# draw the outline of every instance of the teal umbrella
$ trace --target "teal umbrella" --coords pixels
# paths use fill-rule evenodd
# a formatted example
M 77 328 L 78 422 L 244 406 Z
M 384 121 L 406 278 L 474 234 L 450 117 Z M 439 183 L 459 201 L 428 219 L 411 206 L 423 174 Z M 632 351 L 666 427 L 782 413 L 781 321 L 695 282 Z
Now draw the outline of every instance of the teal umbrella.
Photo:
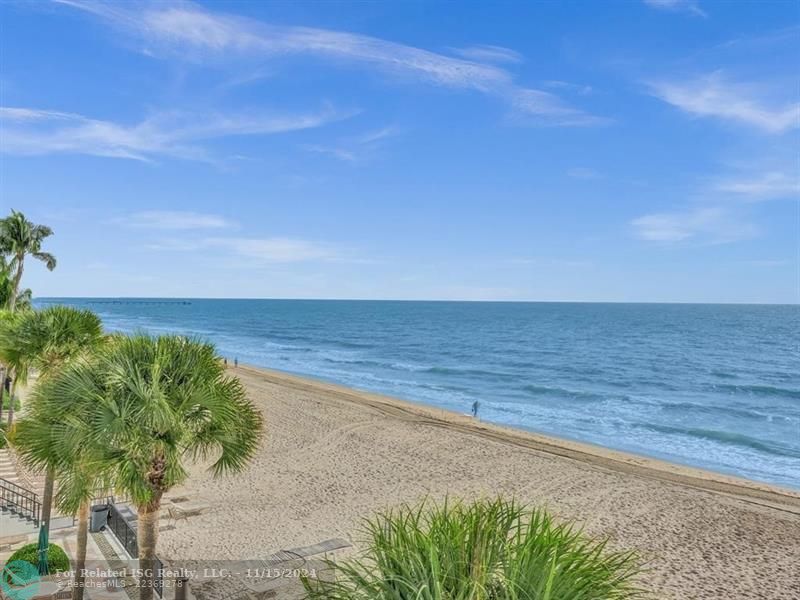
M 40 527 L 39 531 L 38 548 L 38 571 L 41 576 L 45 576 L 48 575 L 48 559 L 49 537 L 49 529 L 48 524 L 43 523 Z

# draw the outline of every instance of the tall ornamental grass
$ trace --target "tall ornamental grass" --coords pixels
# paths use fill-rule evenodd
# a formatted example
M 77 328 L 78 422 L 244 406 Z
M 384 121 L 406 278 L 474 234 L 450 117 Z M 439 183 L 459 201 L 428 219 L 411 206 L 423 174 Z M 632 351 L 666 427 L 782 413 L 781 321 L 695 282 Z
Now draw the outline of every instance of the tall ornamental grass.
M 466 503 L 445 501 L 441 506 L 426 503 L 381 514 L 366 522 L 364 552 L 358 557 L 329 565 L 334 576 L 330 581 L 304 579 L 308 598 L 315 600 L 624 600 L 644 597 L 643 591 L 637 587 L 636 580 L 641 571 L 641 562 L 635 553 L 608 550 L 606 541 L 591 540 L 571 525 L 556 523 L 546 511 L 528 508 L 512 500 L 497 499 Z

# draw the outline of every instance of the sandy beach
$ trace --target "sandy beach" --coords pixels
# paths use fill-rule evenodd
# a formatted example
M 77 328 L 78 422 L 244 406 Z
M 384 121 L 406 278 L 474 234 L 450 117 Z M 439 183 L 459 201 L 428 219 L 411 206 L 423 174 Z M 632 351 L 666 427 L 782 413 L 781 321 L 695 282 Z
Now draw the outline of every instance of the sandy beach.
M 280 549 L 313 544 L 334 537 L 350 538 L 358 548 L 360 520 L 377 510 L 427 497 L 439 499 L 447 495 L 468 498 L 501 494 L 547 508 L 560 517 L 579 522 L 590 535 L 610 537 L 613 547 L 636 549 L 648 560 L 649 571 L 642 581 L 658 599 L 800 599 L 800 493 L 767 485 L 595 447 L 480 423 L 460 415 L 277 372 L 241 366 L 231 371 L 240 377 L 265 418 L 267 435 L 257 456 L 247 471 L 237 477 L 215 480 L 198 464 L 187 485 L 172 492 L 207 506 L 206 511 L 160 533 L 160 554 L 173 560 L 262 558 Z

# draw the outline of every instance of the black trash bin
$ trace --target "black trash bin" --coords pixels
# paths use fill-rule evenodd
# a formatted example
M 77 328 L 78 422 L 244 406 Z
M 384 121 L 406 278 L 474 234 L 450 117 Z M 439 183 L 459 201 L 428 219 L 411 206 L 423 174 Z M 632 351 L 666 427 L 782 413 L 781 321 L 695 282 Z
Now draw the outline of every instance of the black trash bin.
M 99 505 L 91 507 L 91 511 L 89 529 L 90 532 L 95 533 L 103 531 L 107 525 L 109 514 L 109 509 L 108 505 Z

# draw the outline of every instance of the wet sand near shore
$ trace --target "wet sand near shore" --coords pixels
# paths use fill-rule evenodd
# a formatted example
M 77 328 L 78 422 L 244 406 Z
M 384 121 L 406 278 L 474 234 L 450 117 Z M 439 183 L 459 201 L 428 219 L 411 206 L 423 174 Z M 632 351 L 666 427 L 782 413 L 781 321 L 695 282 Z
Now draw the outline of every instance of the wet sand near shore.
M 358 547 L 360 521 L 378 510 L 424 498 L 512 496 L 525 503 L 544 506 L 561 518 L 576 521 L 591 535 L 610 537 L 612 547 L 637 549 L 649 563 L 643 582 L 659 599 L 800 599 L 800 492 L 587 445 L 486 424 L 461 415 L 273 371 L 241 366 L 229 370 L 240 378 L 265 418 L 266 437 L 250 468 L 238 476 L 214 480 L 202 465 L 196 465 L 186 485 L 172 492 L 171 497 L 182 495 L 206 507 L 204 511 L 161 531 L 158 554 L 176 560 L 263 558 L 280 549 L 309 545 L 334 537 L 349 538 Z

